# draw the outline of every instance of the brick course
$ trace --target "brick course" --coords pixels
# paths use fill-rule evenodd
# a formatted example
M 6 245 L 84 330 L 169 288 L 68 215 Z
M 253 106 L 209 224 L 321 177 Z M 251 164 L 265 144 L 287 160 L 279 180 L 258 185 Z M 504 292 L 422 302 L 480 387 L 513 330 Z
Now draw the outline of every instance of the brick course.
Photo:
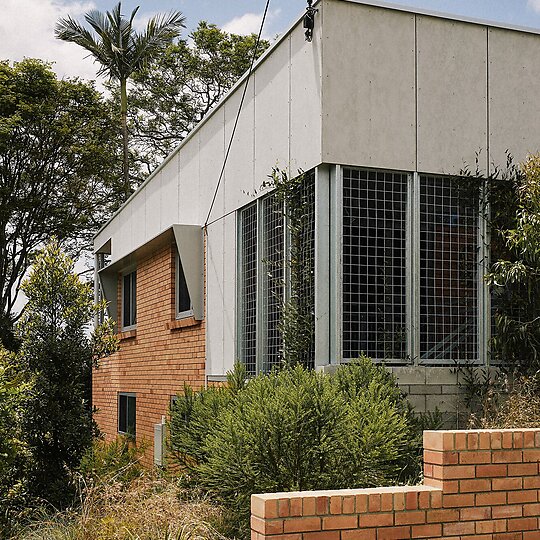
M 146 441 L 149 445 L 145 462 L 150 463 L 152 458 L 154 424 L 159 423 L 163 414 L 167 414 L 171 397 L 183 389 L 185 382 L 197 389 L 205 385 L 205 322 L 191 318 L 175 321 L 175 263 L 176 247 L 172 244 L 160 249 L 138 263 L 137 270 L 137 325 L 135 330 L 121 333 L 120 350 L 112 356 L 101 361 L 100 365 L 93 373 L 93 404 L 99 409 L 95 416 L 100 429 L 109 441 L 117 436 L 117 397 L 119 392 L 136 393 L 136 429 L 138 442 Z M 121 308 L 121 283 L 119 275 L 119 312 Z
M 319 538 L 342 540 L 394 540 L 417 539 L 480 540 L 540 540 L 540 468 L 540 430 L 516 430 L 438 431 L 424 432 L 424 485 L 346 490 L 266 494 L 252 496 L 252 540 L 309 540 Z

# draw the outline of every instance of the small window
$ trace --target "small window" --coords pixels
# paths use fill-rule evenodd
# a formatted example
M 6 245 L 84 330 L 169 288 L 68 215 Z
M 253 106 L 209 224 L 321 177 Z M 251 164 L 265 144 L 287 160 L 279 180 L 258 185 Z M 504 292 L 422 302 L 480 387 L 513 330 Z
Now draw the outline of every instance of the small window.
M 122 329 L 127 330 L 134 328 L 136 324 L 136 270 L 123 275 L 122 282 Z
M 135 394 L 121 393 L 118 398 L 118 433 L 125 434 L 135 437 L 136 433 L 136 398 Z
M 193 315 L 193 311 L 190 297 L 184 273 L 180 257 L 177 252 L 176 259 L 176 284 L 175 288 L 176 302 L 176 318 L 178 319 L 188 317 Z

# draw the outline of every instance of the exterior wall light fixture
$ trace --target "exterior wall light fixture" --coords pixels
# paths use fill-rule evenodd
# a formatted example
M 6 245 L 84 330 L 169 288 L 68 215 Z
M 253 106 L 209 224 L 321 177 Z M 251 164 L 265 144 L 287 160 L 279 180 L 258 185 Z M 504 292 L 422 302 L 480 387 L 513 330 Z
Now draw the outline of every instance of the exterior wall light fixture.
M 313 0 L 307 0 L 308 6 L 306 9 L 306 13 L 303 20 L 303 26 L 306 30 L 305 33 L 305 37 L 307 42 L 311 42 L 313 38 L 313 31 L 315 23 L 315 15 L 319 10 L 312 7 Z

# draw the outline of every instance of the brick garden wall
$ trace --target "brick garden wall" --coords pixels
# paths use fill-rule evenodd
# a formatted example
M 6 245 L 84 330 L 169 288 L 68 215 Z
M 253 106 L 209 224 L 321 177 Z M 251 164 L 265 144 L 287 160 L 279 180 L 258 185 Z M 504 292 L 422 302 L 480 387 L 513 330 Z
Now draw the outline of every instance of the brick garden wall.
M 539 501 L 540 479 L 540 430 L 481 430 L 477 431 L 433 431 L 424 433 L 424 466 L 425 480 L 423 486 L 252 495 L 252 540 L 390 540 L 413 539 L 486 540 L 540 540 L 540 506 Z
M 147 464 L 151 463 L 153 452 L 153 428 L 168 411 L 171 397 L 181 391 L 185 382 L 196 388 L 203 387 L 205 379 L 205 323 L 191 318 L 176 321 L 175 316 L 175 246 L 171 244 L 164 247 L 139 263 L 137 269 L 137 321 L 136 330 L 120 334 L 120 351 L 101 362 L 100 367 L 93 372 L 93 403 L 99 409 L 95 417 L 101 430 L 109 440 L 117 436 L 117 397 L 119 392 L 136 393 L 136 429 L 138 442 L 145 441 L 150 444 L 146 456 Z M 117 305 L 121 307 L 121 297 Z

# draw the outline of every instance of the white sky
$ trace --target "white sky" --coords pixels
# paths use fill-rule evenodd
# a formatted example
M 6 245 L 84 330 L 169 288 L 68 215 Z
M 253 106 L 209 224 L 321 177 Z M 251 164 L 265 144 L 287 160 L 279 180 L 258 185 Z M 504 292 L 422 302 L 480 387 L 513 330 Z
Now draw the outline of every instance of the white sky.
M 86 53 L 76 45 L 54 39 L 54 27 L 58 19 L 69 15 L 81 21 L 84 13 L 92 9 L 109 10 L 116 4 L 116 0 L 0 0 L 0 59 L 13 61 L 28 57 L 37 57 L 54 63 L 54 69 L 61 76 L 79 76 L 86 79 L 94 79 L 96 70 L 91 59 L 85 58 Z M 126 0 L 122 3 L 123 11 L 127 16 L 136 5 L 141 6 L 136 20 L 141 24 L 156 12 L 166 12 L 172 9 L 180 10 L 187 17 L 187 28 L 184 35 L 197 26 L 199 19 L 213 22 L 231 32 L 244 34 L 258 31 L 265 0 Z M 540 0 L 392 0 L 397 3 L 497 21 L 540 28 Z M 304 11 L 306 4 L 305 0 L 271 0 L 265 32 L 265 38 L 273 37 L 282 32 Z

